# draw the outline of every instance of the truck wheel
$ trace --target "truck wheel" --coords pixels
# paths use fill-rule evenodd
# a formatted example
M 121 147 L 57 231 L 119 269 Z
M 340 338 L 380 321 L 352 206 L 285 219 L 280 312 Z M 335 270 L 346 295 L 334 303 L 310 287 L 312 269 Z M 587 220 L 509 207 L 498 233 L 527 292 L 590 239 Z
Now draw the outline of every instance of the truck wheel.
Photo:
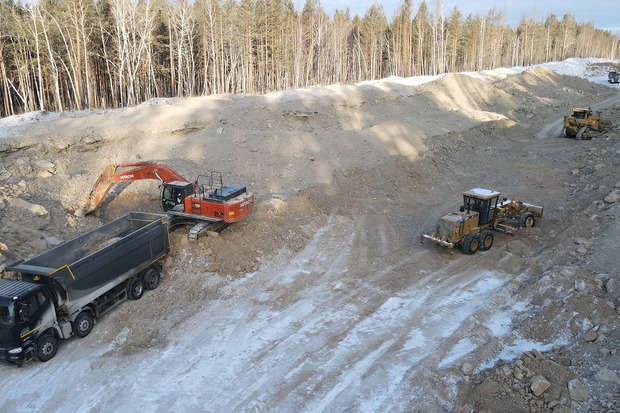
M 128 296 L 132 300 L 138 300 L 143 296 L 144 292 L 144 285 L 142 280 L 139 276 L 131 279 L 127 287 Z
M 481 240 L 479 248 L 482 251 L 486 251 L 490 249 L 492 247 L 494 239 L 493 233 L 489 231 L 482 231 L 480 234 L 480 238 Z
M 46 334 L 39 339 L 37 345 L 37 356 L 41 362 L 46 362 L 53 358 L 57 352 L 58 346 L 58 341 L 53 334 Z
M 525 212 L 520 216 L 519 223 L 520 227 L 523 227 L 530 228 L 535 226 L 536 220 L 534 214 L 530 212 Z
M 80 313 L 74 321 L 72 325 L 74 334 L 79 337 L 82 338 L 86 337 L 92 330 L 94 326 L 94 318 L 90 312 L 86 311 Z
M 465 254 L 472 255 L 478 250 L 479 244 L 478 234 L 469 234 L 464 238 L 462 246 L 462 249 Z
M 161 277 L 160 273 L 157 269 L 151 268 L 144 273 L 143 278 L 143 283 L 146 290 L 153 290 L 157 288 L 160 282 Z

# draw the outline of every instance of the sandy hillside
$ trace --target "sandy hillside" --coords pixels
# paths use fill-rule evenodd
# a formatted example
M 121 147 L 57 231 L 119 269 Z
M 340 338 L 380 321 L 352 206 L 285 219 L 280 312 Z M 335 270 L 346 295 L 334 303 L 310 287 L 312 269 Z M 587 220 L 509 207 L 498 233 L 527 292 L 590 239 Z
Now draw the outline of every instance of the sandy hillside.
M 20 369 L 0 365 L 0 387 L 14 389 L 0 398 L 1 411 L 232 411 L 611 412 L 620 410 L 619 262 L 615 251 L 620 241 L 620 135 L 620 94 L 617 89 L 539 67 L 516 73 L 449 74 L 419 85 L 397 78 L 354 85 L 282 92 L 264 96 L 217 96 L 189 99 L 156 99 L 130 109 L 59 114 L 33 113 L 1 120 L 0 145 L 0 267 L 46 250 L 132 210 L 159 212 L 158 182 L 141 181 L 117 189 L 95 216 L 74 216 L 104 166 L 114 162 L 153 160 L 170 165 L 189 178 L 211 170 L 222 171 L 225 183 L 247 185 L 257 199 L 253 216 L 212 237 L 189 243 L 186 228 L 173 232 L 173 252 L 165 262 L 165 277 L 159 288 L 103 317 L 88 338 L 63 341 L 56 357 L 48 363 L 32 362 Z M 434 226 L 440 215 L 459 208 L 463 190 L 484 187 L 546 208 L 536 226 L 511 236 L 497 233 L 492 249 L 472 255 L 420 243 L 420 235 Z M 599 109 L 615 126 L 586 142 L 560 138 L 561 117 L 576 105 Z

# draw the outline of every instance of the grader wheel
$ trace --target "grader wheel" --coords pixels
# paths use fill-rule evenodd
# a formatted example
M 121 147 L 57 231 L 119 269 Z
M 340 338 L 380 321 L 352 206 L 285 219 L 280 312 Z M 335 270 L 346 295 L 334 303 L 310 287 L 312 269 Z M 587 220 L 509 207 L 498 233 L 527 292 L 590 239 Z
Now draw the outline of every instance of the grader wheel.
M 535 226 L 536 220 L 534 214 L 530 212 L 525 212 L 520 216 L 519 223 L 520 227 L 530 228 Z
M 480 234 L 480 245 L 479 247 L 480 251 L 486 251 L 488 250 L 492 247 L 494 239 L 493 233 L 490 231 L 482 231 Z
M 462 249 L 465 254 L 470 255 L 475 254 L 475 253 L 478 249 L 480 244 L 479 241 L 478 234 L 470 234 L 466 236 L 465 237 L 462 244 Z

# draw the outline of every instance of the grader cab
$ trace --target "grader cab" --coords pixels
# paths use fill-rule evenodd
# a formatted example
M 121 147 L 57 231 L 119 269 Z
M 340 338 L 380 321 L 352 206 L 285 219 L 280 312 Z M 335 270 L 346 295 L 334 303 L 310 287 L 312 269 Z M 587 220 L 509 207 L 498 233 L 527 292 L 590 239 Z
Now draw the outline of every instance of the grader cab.
M 519 201 L 509 200 L 505 198 L 500 202 L 500 192 L 479 188 L 475 188 L 463 193 L 463 203 L 458 212 L 453 212 L 440 218 L 436 227 L 431 233 L 422 235 L 421 241 L 429 240 L 436 244 L 452 249 L 456 246 L 460 246 L 465 254 L 474 254 L 477 250 L 484 251 L 489 250 L 493 244 L 494 238 L 493 230 L 510 234 L 514 234 L 519 227 L 534 227 L 536 219 L 542 217 L 543 207 L 532 205 Z

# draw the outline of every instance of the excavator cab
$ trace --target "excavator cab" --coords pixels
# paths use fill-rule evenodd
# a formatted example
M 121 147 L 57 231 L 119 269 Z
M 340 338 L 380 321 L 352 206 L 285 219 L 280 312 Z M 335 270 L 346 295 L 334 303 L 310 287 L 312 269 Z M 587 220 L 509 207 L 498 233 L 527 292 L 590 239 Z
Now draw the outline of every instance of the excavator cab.
M 192 195 L 193 191 L 193 184 L 188 182 L 178 181 L 172 181 L 174 182 L 163 183 L 162 194 L 161 200 L 163 211 L 166 212 L 172 209 L 178 205 L 184 205 L 184 201 L 186 197 Z

